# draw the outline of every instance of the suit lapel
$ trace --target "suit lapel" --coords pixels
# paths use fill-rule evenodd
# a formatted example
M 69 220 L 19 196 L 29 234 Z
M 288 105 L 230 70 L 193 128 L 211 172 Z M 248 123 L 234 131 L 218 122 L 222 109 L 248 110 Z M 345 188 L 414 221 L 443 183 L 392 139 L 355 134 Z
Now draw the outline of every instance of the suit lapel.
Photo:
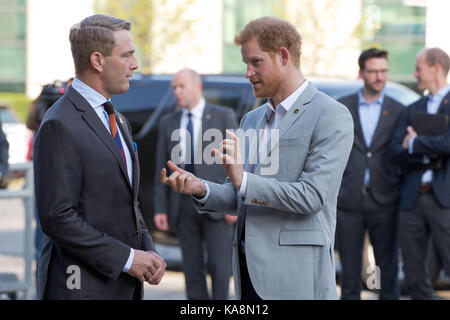
M 69 87 L 67 95 L 77 109 L 83 112 L 82 117 L 84 120 L 106 146 L 116 160 L 125 179 L 129 182 L 128 174 L 120 152 L 111 135 L 105 127 L 95 111 L 89 104 L 76 90 L 71 87 Z
M 384 99 L 378 121 L 377 126 L 374 133 L 371 145 L 371 150 L 376 150 L 377 146 L 377 142 L 378 143 L 383 140 L 383 135 L 387 132 L 385 128 L 388 123 L 389 117 L 392 113 L 393 112 L 392 107 L 387 96 L 385 96 Z
M 439 107 L 438 112 L 438 113 L 445 112 L 450 104 L 449 102 L 450 100 L 450 90 L 445 97 L 443 99 Z
M 139 180 L 139 167 L 136 155 L 135 154 L 134 147 L 132 144 L 132 138 L 128 130 L 128 128 L 125 129 L 125 125 L 121 115 L 116 112 L 115 112 L 118 125 L 124 139 L 126 145 L 130 154 L 130 155 L 132 162 L 132 178 L 133 183 L 132 185 L 133 193 L 136 194 Z M 128 178 L 128 173 L 127 176 Z
M 295 121 L 299 119 L 307 108 L 309 103 L 311 102 L 313 98 L 318 92 L 318 91 L 312 84 L 308 84 L 303 93 L 299 97 L 286 114 L 281 121 L 278 126 L 279 134 L 278 139 L 275 140 L 275 143 L 271 142 L 269 155 L 272 150 L 276 147 L 283 136 Z M 272 131 L 271 140 L 272 142 L 275 137 Z
M 361 123 L 359 113 L 359 103 L 358 94 L 356 94 L 352 96 L 352 101 L 348 107 L 349 110 L 354 120 L 354 129 L 355 135 L 354 144 L 362 150 L 368 149 L 367 148 L 362 130 Z

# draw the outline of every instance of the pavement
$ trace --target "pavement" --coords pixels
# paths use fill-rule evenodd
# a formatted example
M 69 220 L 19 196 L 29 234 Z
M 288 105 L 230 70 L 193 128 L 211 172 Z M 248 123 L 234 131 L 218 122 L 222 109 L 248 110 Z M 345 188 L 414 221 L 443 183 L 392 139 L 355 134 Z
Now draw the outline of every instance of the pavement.
M 23 206 L 17 199 L 11 200 L 0 200 L 0 274 L 13 273 L 17 276 L 19 280 L 24 280 L 25 276 L 25 261 L 23 258 L 24 234 L 24 213 Z M 164 277 L 158 286 L 155 286 L 145 283 L 144 288 L 144 300 L 186 300 L 185 290 L 184 275 L 182 271 L 167 270 Z M 158 251 L 164 258 L 174 264 L 181 259 L 181 251 L 177 248 L 157 245 Z M 377 299 L 377 294 L 371 291 L 363 290 L 361 296 L 363 300 L 372 300 Z M 442 299 L 450 300 L 450 290 L 437 290 L 436 295 Z M 234 287 L 232 277 L 230 277 L 230 299 L 234 299 Z M 16 299 L 25 299 L 26 297 L 23 292 L 17 292 Z M 10 296 L 0 293 L 0 300 L 10 298 Z M 34 283 L 35 265 L 33 262 L 32 271 L 32 277 Z M 28 297 L 35 297 L 34 286 Z M 211 282 L 208 276 L 207 281 L 210 288 Z M 2 279 L 0 276 L 0 290 L 2 285 Z M 402 296 L 401 299 L 408 299 L 408 296 Z M 338 285 L 338 293 L 341 289 Z

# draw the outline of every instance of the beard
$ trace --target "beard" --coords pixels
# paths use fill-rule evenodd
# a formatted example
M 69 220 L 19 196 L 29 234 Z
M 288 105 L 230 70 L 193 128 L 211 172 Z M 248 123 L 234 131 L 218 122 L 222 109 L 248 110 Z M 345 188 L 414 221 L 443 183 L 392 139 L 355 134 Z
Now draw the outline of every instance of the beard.
M 281 85 L 282 81 L 282 75 L 277 65 L 273 73 L 269 76 L 264 79 L 253 78 L 249 80 L 252 82 L 255 80 L 259 82 L 258 86 L 252 86 L 253 91 L 256 98 L 269 98 L 275 96 L 280 90 Z

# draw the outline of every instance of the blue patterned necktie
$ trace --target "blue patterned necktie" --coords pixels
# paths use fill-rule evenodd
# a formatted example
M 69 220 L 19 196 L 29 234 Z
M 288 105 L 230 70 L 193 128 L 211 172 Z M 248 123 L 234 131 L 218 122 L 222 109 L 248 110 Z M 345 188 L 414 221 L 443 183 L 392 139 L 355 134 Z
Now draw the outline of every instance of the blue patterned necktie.
M 186 159 L 185 170 L 195 174 L 194 159 L 194 132 L 192 118 L 192 113 L 188 111 L 188 118 L 189 118 L 187 126 L 187 130 L 189 135 L 186 140 L 186 154 L 191 156 L 190 157 L 190 161 L 189 162 L 186 156 Z M 190 139 L 190 143 L 189 141 L 188 139 Z

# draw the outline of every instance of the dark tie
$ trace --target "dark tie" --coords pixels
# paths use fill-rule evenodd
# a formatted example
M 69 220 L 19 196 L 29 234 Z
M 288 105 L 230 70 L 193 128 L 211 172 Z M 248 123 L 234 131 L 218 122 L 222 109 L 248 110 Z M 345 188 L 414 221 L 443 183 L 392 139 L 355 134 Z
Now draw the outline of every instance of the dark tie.
M 126 167 L 127 163 L 123 146 L 118 131 L 115 114 L 112 104 L 108 101 L 103 104 L 104 108 L 108 115 L 109 119 L 110 128 L 112 137 L 118 147 L 124 161 Z
M 188 119 L 187 130 L 189 134 L 189 135 L 186 140 L 186 151 L 187 155 L 190 155 L 190 160 L 191 161 L 187 161 L 189 159 L 186 159 L 187 162 L 191 162 L 190 163 L 186 163 L 185 168 L 185 170 L 195 174 L 194 161 L 194 132 L 192 118 L 192 113 L 190 112 L 186 115 L 188 115 Z M 190 142 L 187 140 L 190 139 Z

